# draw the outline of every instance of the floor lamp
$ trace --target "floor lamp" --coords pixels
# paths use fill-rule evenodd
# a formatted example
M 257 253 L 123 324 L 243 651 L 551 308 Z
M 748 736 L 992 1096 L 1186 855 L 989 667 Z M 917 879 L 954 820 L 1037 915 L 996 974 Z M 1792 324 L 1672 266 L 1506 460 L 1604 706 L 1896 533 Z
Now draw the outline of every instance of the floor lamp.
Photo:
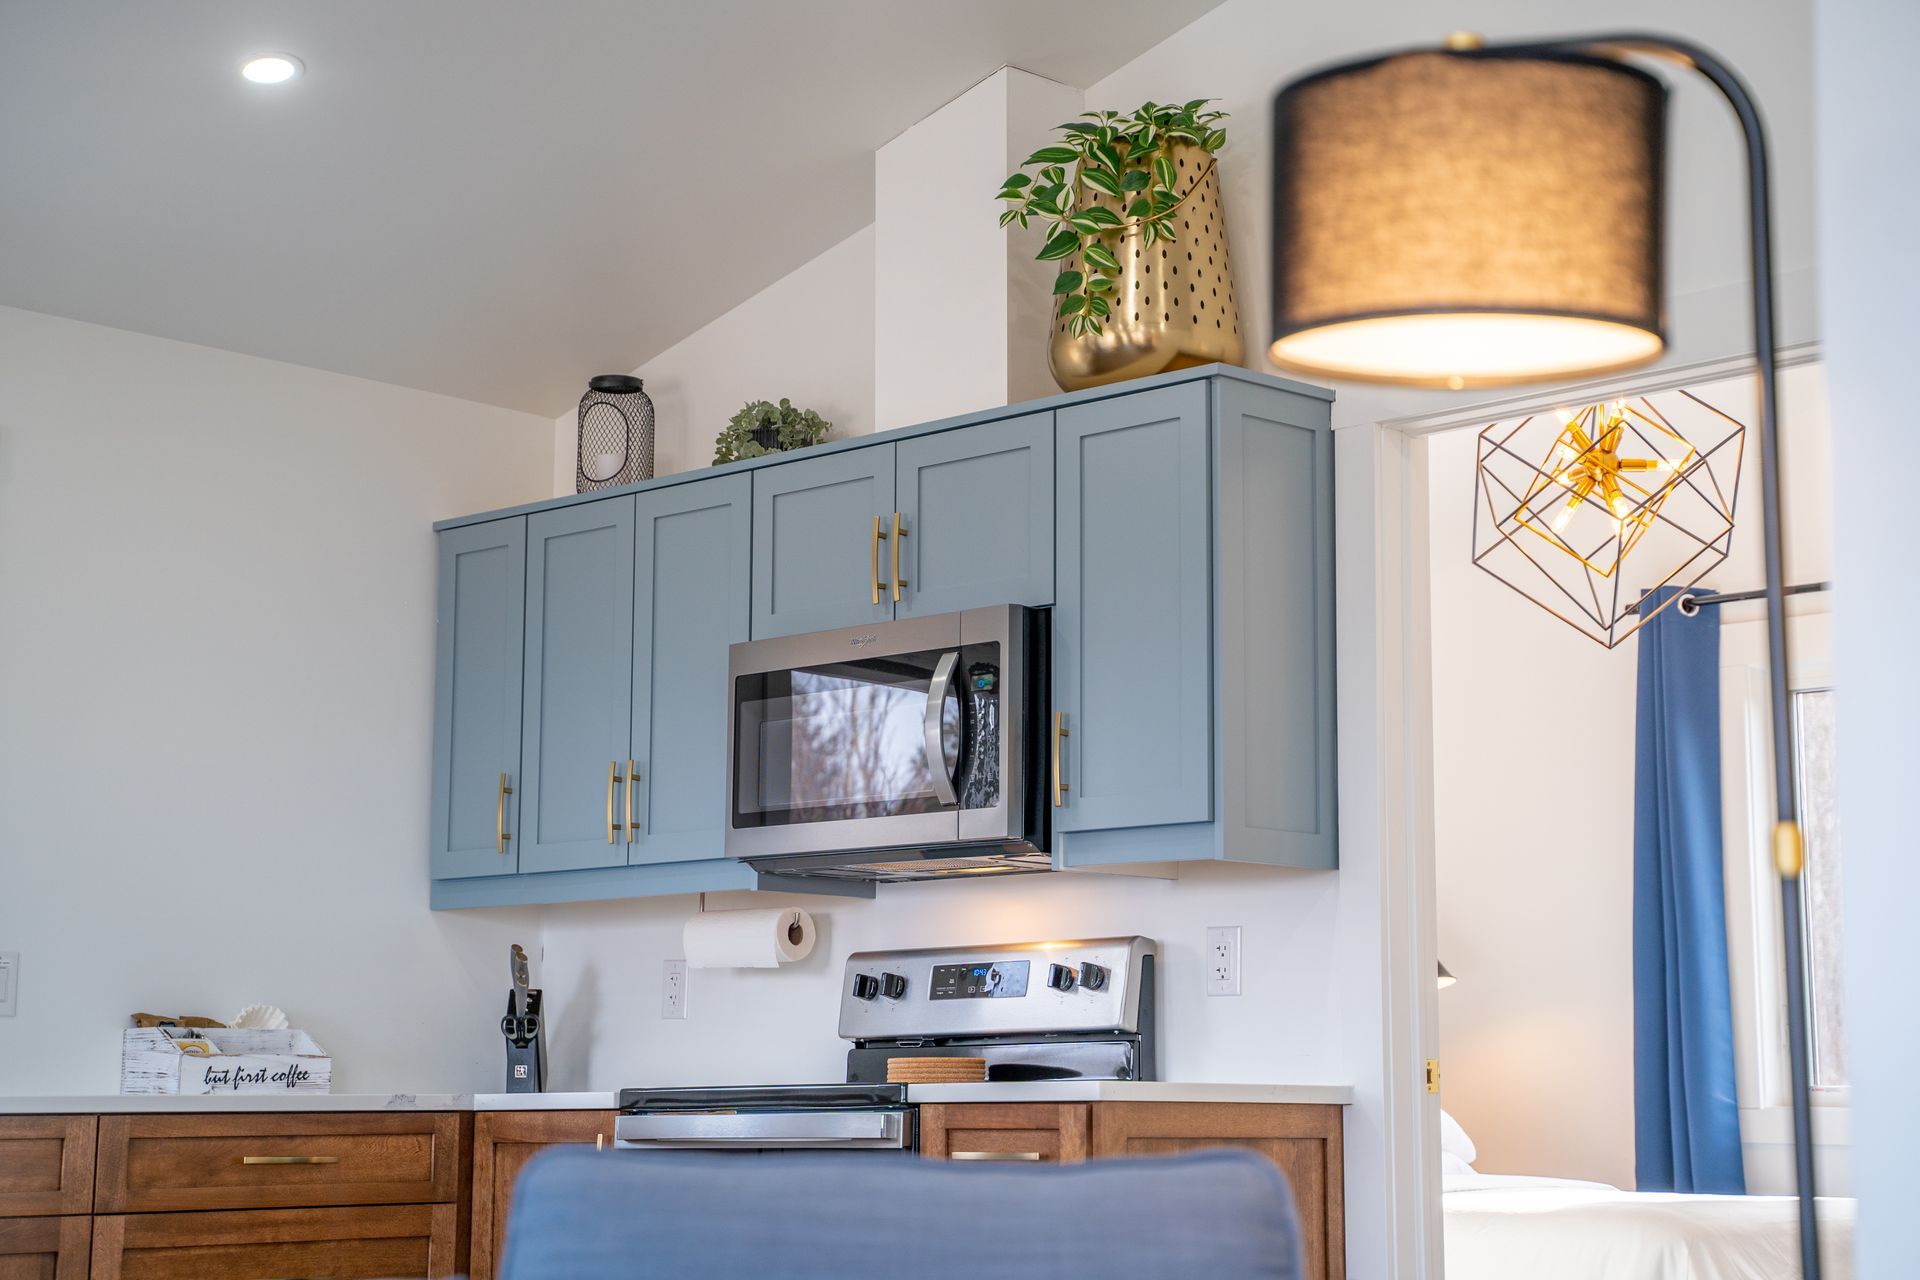
M 1459 388 L 1545 381 L 1630 368 L 1656 358 L 1665 346 L 1664 253 L 1665 84 L 1629 61 L 1644 56 L 1688 67 L 1711 80 L 1737 115 L 1746 145 L 1754 339 L 1758 369 L 1762 508 L 1776 806 L 1773 848 L 1783 904 L 1788 1026 L 1802 1269 L 1808 1280 L 1818 1278 L 1801 885 L 1803 850 L 1795 796 L 1787 659 L 1776 398 L 1775 316 L 1766 135 L 1754 99 L 1735 72 L 1707 50 L 1680 40 L 1640 33 L 1493 44 L 1459 33 L 1439 48 L 1404 51 L 1318 71 L 1286 85 L 1275 100 L 1273 361 L 1314 376 Z

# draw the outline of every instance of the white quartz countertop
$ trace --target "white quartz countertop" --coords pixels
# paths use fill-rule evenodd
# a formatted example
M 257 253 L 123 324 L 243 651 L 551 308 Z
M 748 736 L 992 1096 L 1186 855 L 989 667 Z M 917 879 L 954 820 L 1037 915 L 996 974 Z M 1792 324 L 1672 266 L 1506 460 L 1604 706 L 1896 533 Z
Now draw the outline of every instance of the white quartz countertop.
M 530 1094 L 325 1094 L 294 1092 L 199 1095 L 125 1095 L 0 1097 L 0 1114 L 178 1113 L 611 1110 L 618 1105 L 615 1091 Z M 1105 1101 L 1348 1105 L 1352 1100 L 1352 1088 L 1343 1085 L 1194 1083 L 1075 1080 L 1067 1081 L 913 1085 L 908 1094 L 917 1103 L 1055 1103 Z

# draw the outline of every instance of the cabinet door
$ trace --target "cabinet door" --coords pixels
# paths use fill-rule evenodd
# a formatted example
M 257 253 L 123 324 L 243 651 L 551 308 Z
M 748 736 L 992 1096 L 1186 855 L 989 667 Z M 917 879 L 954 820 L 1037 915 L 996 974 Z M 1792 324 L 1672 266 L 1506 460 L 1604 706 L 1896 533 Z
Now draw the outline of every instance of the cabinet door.
M 386 1277 L 448 1277 L 459 1272 L 458 1207 L 454 1203 L 226 1212 L 166 1213 L 101 1216 L 94 1221 L 92 1280 L 170 1279 L 241 1280 L 271 1276 L 329 1277 L 333 1280 Z
M 626 864 L 620 793 L 630 747 L 635 499 L 628 495 L 529 515 L 522 765 L 524 784 L 518 870 L 544 872 Z
M 1093 1103 L 1090 1155 L 1096 1158 L 1161 1155 L 1228 1146 L 1250 1148 L 1271 1159 L 1285 1173 L 1295 1200 L 1305 1264 L 1303 1275 L 1310 1280 L 1340 1280 L 1345 1274 L 1343 1191 L 1342 1113 L 1340 1106 L 1257 1104 L 1121 1103 Z
M 85 1216 L 68 1217 L 0 1218 L 0 1278 L 7 1280 L 87 1280 L 92 1220 Z
M 1052 413 L 1040 413 L 904 440 L 896 446 L 897 503 L 906 535 L 888 553 L 899 557 L 900 570 L 894 592 L 896 617 L 923 616 L 999 604 L 1050 605 L 1054 594 L 1054 438 Z
M 0 1115 L 0 1218 L 88 1213 L 93 1206 L 97 1118 L 91 1115 Z
M 433 878 L 511 874 L 516 868 L 524 631 L 526 523 L 522 517 L 451 529 L 439 535 L 435 732 L 431 860 Z
M 860 625 L 892 619 L 890 533 L 894 509 L 894 445 L 878 445 L 770 466 L 753 472 L 753 635 L 755 639 Z
M 1086 1160 L 1089 1150 L 1089 1117 L 1087 1104 L 926 1104 L 919 1108 L 922 1154 L 929 1158 L 962 1161 L 1025 1163 L 1046 1162 L 1070 1163 Z
M 724 847 L 729 645 L 748 640 L 751 602 L 751 479 L 745 474 L 695 482 L 637 496 L 637 541 L 635 554 L 632 747 L 634 779 L 629 784 L 628 862 L 657 863 L 719 857 Z
M 525 1164 L 547 1147 L 563 1144 L 603 1143 L 611 1147 L 615 1113 L 592 1111 L 482 1112 L 475 1117 L 469 1280 L 492 1280 L 501 1257 L 509 1215 L 512 1188 Z
M 1206 384 L 1199 382 L 1069 407 L 1057 414 L 1057 598 L 1053 618 L 1053 698 L 1067 734 L 1061 750 L 1064 803 L 1052 813 L 1056 831 L 1084 831 L 1210 821 L 1212 815 L 1209 441 Z

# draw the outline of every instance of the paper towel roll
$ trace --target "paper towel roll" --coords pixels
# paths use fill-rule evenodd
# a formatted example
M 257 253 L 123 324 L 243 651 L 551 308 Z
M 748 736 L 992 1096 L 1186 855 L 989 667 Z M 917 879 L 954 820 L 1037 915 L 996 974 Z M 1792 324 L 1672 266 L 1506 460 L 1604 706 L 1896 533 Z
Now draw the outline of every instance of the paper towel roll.
M 808 912 L 794 908 L 710 912 L 696 915 L 686 923 L 683 939 L 686 959 L 691 968 L 772 968 L 804 959 L 814 947 L 817 934 L 815 923 Z

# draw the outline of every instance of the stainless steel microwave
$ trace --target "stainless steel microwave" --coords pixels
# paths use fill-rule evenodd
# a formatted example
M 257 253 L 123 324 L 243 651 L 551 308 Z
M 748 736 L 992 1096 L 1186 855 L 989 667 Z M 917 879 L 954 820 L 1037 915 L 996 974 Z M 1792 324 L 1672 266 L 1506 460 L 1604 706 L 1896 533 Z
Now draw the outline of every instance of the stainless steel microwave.
M 731 647 L 727 853 L 771 874 L 886 881 L 1050 870 L 1044 788 L 1040 776 L 1048 703 L 1047 627 L 1045 613 L 1018 606 L 995 607 L 738 644 Z

